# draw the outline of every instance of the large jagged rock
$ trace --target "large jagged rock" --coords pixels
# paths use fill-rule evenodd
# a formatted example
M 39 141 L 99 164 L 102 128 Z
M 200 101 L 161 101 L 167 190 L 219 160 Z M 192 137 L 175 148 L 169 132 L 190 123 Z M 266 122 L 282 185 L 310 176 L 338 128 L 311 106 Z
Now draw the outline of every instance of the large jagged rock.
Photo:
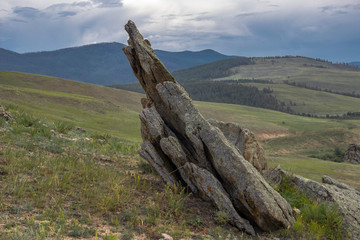
M 328 176 L 324 175 L 322 178 L 322 184 L 298 175 L 292 174 L 283 170 L 279 166 L 265 172 L 265 176 L 271 181 L 276 184 L 280 184 L 284 176 L 288 176 L 292 183 L 296 185 L 299 190 L 304 192 L 317 201 L 325 201 L 336 204 L 344 220 L 344 224 L 343 225 L 351 235 L 351 239 L 360 239 L 360 192 L 355 189 Z
M 345 151 L 344 161 L 347 162 L 354 164 L 360 164 L 360 145 L 352 144 L 350 144 L 346 152 Z
M 170 184 L 185 183 L 193 192 L 210 201 L 218 208 L 228 214 L 232 224 L 252 235 L 256 234 L 254 228 L 269 231 L 290 227 L 295 222 L 290 205 L 265 180 L 259 172 L 243 155 L 251 156 L 249 159 L 258 159 L 262 150 L 248 150 L 249 146 L 259 146 L 245 138 L 238 141 L 242 142 L 237 148 L 231 139 L 230 134 L 225 134 L 218 128 L 219 124 L 205 120 L 193 103 L 186 91 L 179 85 L 155 54 L 148 40 L 144 39 L 133 22 L 131 20 L 124 26 L 129 35 L 128 45 L 123 48 L 135 75 L 146 92 L 146 98 L 141 101 L 144 108 L 140 115 L 141 123 L 141 132 L 143 140 L 139 154 L 147 160 L 159 173 L 162 178 Z M 259 164 L 259 170 L 263 169 L 264 165 Z

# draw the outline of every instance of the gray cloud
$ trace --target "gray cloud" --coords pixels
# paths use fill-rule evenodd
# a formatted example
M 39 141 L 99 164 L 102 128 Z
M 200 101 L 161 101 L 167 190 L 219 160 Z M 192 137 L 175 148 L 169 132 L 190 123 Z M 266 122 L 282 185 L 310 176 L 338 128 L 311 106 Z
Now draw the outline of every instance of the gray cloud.
M 100 3 L 100 7 L 106 7 L 104 8 L 111 7 L 122 7 L 123 5 L 123 4 L 121 0 L 93 0 L 94 3 Z
M 22 52 L 55 49 L 98 42 L 111 41 L 126 42 L 127 35 L 123 28 L 128 19 L 134 20 L 145 37 L 149 38 L 154 48 L 173 51 L 190 50 L 201 50 L 205 48 L 212 48 L 226 54 L 251 56 L 278 55 L 305 55 L 331 59 L 344 58 L 359 58 L 360 47 L 358 43 L 360 39 L 360 32 L 354 28 L 354 24 L 360 21 L 360 5 L 352 0 L 342 0 L 342 4 L 338 4 L 335 0 L 330 0 L 325 4 L 311 0 L 295 1 L 282 0 L 274 1 L 262 1 L 244 0 L 240 2 L 229 0 L 222 0 L 221 4 L 216 0 L 188 0 L 176 1 L 160 0 L 156 1 L 114 0 L 49 0 L 37 5 L 30 4 L 24 0 L 24 4 L 19 4 L 20 0 L 16 2 L 19 6 L 14 6 L 11 0 L 3 0 L 8 7 L 0 10 L 1 31 L 0 47 Z
M 15 16 L 24 18 L 29 19 L 33 19 L 39 17 L 43 15 L 42 11 L 39 10 L 35 8 L 29 7 L 16 7 L 13 10 L 13 14 L 14 12 Z
M 65 17 L 74 16 L 78 13 L 77 12 L 69 11 L 60 11 L 62 12 L 58 12 L 58 15 L 61 17 Z

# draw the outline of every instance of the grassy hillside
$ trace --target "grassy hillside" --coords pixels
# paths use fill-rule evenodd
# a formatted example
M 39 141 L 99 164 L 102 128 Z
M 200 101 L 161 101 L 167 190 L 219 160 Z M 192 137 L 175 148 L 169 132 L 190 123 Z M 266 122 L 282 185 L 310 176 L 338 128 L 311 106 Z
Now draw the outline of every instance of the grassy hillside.
M 141 142 L 138 114 L 141 109 L 140 99 L 143 95 L 131 92 L 72 81 L 38 75 L 10 72 L 0 72 L 0 100 L 2 104 L 15 104 L 25 111 L 29 111 L 37 117 L 53 121 L 59 120 L 97 132 L 106 133 L 133 142 Z M 203 115 L 207 118 L 213 118 L 224 121 L 241 123 L 255 133 L 262 143 L 273 165 L 283 160 L 284 167 L 291 169 L 298 173 L 303 173 L 304 169 L 296 167 L 297 163 L 292 164 L 288 159 L 296 159 L 300 161 L 317 162 L 319 167 L 315 175 L 306 175 L 318 180 L 322 175 L 322 169 L 328 169 L 329 162 L 308 157 L 332 152 L 336 146 L 340 146 L 343 151 L 349 143 L 360 143 L 360 120 L 337 120 L 302 117 L 264 109 L 231 104 L 200 102 L 195 102 Z M 345 171 L 340 173 L 348 165 L 343 163 L 333 163 L 342 167 L 334 168 L 334 172 L 327 172 L 332 176 L 340 176 L 345 182 L 354 183 L 354 177 L 359 177 L 360 172 L 349 172 Z M 360 187 L 359 183 L 354 184 Z
M 45 119 L 52 120 L 61 120 L 90 130 L 109 133 L 109 134 L 133 141 L 140 141 L 140 137 L 138 133 L 139 126 L 138 113 L 142 107 L 139 104 L 140 94 L 74 81 L 38 75 L 12 72 L 2 72 L 0 74 L 0 101 L 4 104 L 15 104 L 21 106 L 21 108 Z
M 261 90 L 265 88 L 270 89 L 271 95 L 275 97 L 286 112 L 301 114 L 308 114 L 324 116 L 327 115 L 340 115 L 350 112 L 359 112 L 360 86 L 360 69 L 354 66 L 345 64 L 336 64 L 322 60 L 303 57 L 292 57 L 245 58 L 240 62 L 235 62 L 236 59 L 224 60 L 191 68 L 192 69 L 181 70 L 174 73 L 175 77 L 181 82 L 186 83 L 190 80 L 195 87 L 194 83 L 203 84 L 209 87 L 212 83 L 208 80 L 217 81 L 223 81 L 224 86 L 217 87 L 219 90 L 216 96 L 211 95 L 207 96 L 218 102 L 227 102 L 250 105 L 244 101 L 235 101 L 239 96 L 231 97 L 235 88 L 228 92 L 226 85 L 235 87 L 246 86 L 254 86 Z M 194 95 L 194 99 L 208 99 L 203 96 Z M 268 108 L 266 102 L 259 103 L 264 107 Z M 279 109 L 279 106 L 271 106 L 270 109 Z M 132 86 L 125 86 L 129 89 L 136 89 Z M 228 101 L 229 96 L 232 100 L 234 101 Z M 228 94 L 222 93 L 227 90 Z M 192 89 L 188 91 L 193 93 Z
M 144 95 L 94 85 L 38 75 L 10 72 L 0 72 L 0 103 L 14 116 L 11 121 L 0 120 L 0 239 L 12 239 L 135 239 L 159 239 L 164 232 L 177 239 L 250 239 L 230 226 L 224 213 L 216 211 L 207 203 L 191 195 L 183 189 L 175 189 L 165 186 L 149 165 L 136 154 L 140 140 L 139 120 L 140 98 Z M 360 142 L 360 120 L 336 120 L 307 118 L 264 109 L 229 104 L 194 102 L 203 115 L 208 118 L 241 123 L 255 133 L 265 150 L 270 166 L 280 165 L 285 169 L 318 181 L 326 174 L 360 189 L 360 166 L 320 160 L 315 156 L 333 152 L 335 147 L 345 148 L 349 143 Z M 302 228 L 287 230 L 261 235 L 268 238 L 277 237 L 289 239 L 307 239 L 324 235 L 325 227 L 317 225 L 314 229 L 300 221 Z M 87 132 L 78 131 L 74 126 L 84 127 Z

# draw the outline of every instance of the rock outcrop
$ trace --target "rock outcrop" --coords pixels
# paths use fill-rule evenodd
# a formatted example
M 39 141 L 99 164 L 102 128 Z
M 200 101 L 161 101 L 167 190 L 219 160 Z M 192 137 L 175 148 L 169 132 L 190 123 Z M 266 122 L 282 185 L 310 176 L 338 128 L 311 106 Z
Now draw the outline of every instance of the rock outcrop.
M 148 40 L 144 39 L 133 22 L 130 21 L 124 26 L 129 35 L 128 45 L 123 48 L 135 75 L 146 92 L 146 99 L 142 99 L 143 110 L 140 114 L 141 126 L 141 133 L 143 140 L 139 154 L 149 162 L 166 182 L 172 185 L 176 185 L 180 182 L 187 185 L 194 193 L 211 202 L 219 209 L 227 213 L 233 225 L 255 236 L 255 229 L 270 231 L 290 227 L 295 221 L 291 207 L 265 180 L 259 172 L 250 162 L 252 161 L 259 170 L 266 168 L 266 164 L 260 163 L 262 151 L 252 136 L 245 131 L 234 138 L 231 132 L 233 126 L 206 120 L 199 112 L 186 92 L 166 69 L 154 52 Z M 249 161 L 245 160 L 244 155 L 248 157 Z
M 346 152 L 345 151 L 344 162 L 346 162 L 354 164 L 360 164 L 360 145 L 350 144 Z
M 265 157 L 264 151 L 257 141 L 254 134 L 252 132 L 236 123 L 228 123 L 217 121 L 213 119 L 209 119 L 208 122 L 212 125 L 220 129 L 223 133 L 226 138 L 238 149 L 245 159 L 251 163 L 260 173 L 267 169 L 267 161 Z
M 284 176 L 288 176 L 292 183 L 297 186 L 298 189 L 308 194 L 312 198 L 318 201 L 326 201 L 330 203 L 336 203 L 341 214 L 344 220 L 344 225 L 349 234 L 351 232 L 351 239 L 360 239 L 360 192 L 355 189 L 328 176 L 324 175 L 322 178 L 322 183 L 317 182 L 294 174 L 289 173 L 283 170 L 279 167 L 266 171 L 265 176 L 271 181 L 276 184 L 280 184 Z
M 10 115 L 8 112 L 5 111 L 5 110 L 0 103 L 0 118 L 3 118 L 7 121 L 11 119 L 12 119 L 11 113 Z

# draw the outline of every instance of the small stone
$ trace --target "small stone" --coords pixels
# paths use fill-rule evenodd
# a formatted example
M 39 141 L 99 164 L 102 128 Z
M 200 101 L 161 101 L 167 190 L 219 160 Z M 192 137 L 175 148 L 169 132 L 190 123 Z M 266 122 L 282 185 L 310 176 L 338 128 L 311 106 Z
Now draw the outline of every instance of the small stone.
M 75 126 L 75 130 L 81 132 L 82 133 L 86 133 L 87 131 L 86 130 L 82 128 L 77 126 L 76 128 Z
M 173 240 L 173 239 L 170 235 L 163 233 L 162 234 L 163 238 L 159 239 L 160 240 Z
M 100 160 L 98 161 L 105 162 L 110 162 L 108 163 L 113 162 L 114 162 L 110 157 L 105 155 L 101 155 L 98 159 Z
M 297 215 L 301 214 L 301 210 L 299 209 L 294 207 L 293 210 Z

